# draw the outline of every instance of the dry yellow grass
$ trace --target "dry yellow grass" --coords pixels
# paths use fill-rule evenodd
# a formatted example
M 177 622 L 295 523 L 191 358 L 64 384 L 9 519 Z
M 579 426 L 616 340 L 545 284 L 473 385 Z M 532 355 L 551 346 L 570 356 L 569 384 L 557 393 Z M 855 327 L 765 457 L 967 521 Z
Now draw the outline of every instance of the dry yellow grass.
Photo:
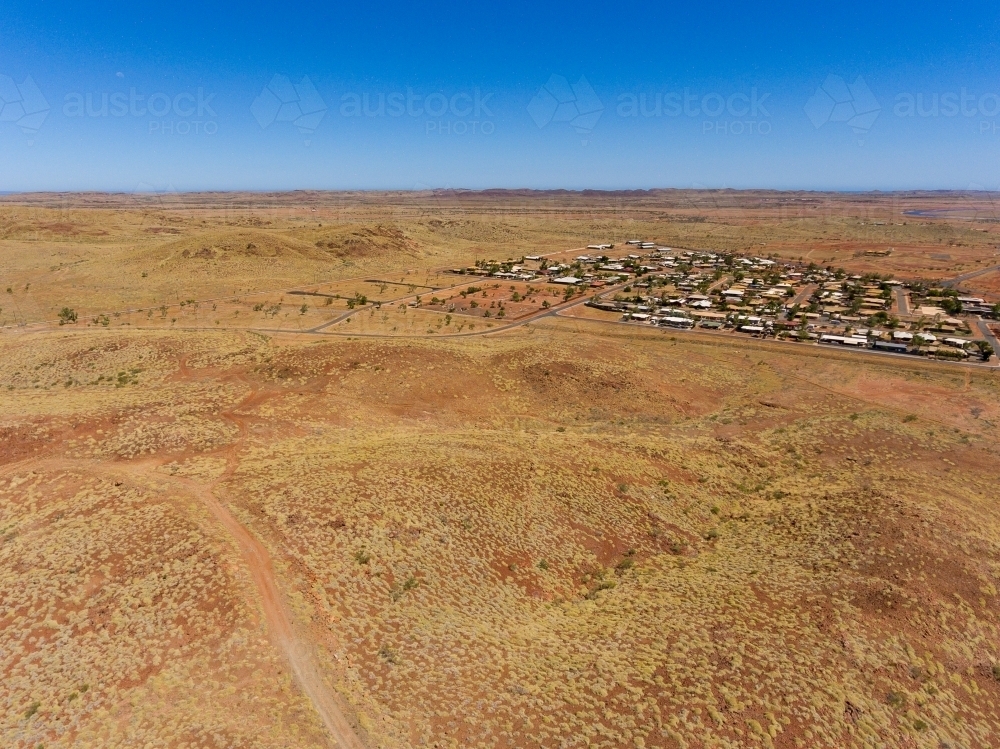
M 329 747 L 328 715 L 314 707 L 316 690 L 327 690 L 367 746 L 906 747 L 1000 745 L 1000 660 L 997 601 L 1000 580 L 1000 524 L 995 491 L 1000 384 L 992 370 L 865 358 L 843 353 L 554 317 L 486 336 L 467 335 L 474 320 L 390 303 L 328 328 L 336 337 L 200 325 L 211 305 L 201 300 L 182 322 L 25 328 L 0 332 L 0 741 L 4 746 Z M 265 547 L 296 641 L 317 669 L 310 693 L 295 676 L 244 545 L 215 502 Z M 459 243 L 546 235 L 532 221 L 425 216 L 413 233 L 437 231 Z M 378 256 L 368 277 L 393 282 L 391 257 Z M 432 249 L 415 239 L 425 269 L 455 250 Z M 256 301 L 243 291 L 231 309 L 252 318 Z M 141 213 L 123 213 L 119 232 L 142 230 Z M 309 321 L 333 319 L 318 297 Z M 101 278 L 80 293 L 102 299 Z M 295 276 L 298 258 L 280 272 Z
M 54 319 L 62 306 L 71 306 L 87 319 L 102 313 L 265 292 L 276 292 L 334 281 L 372 277 L 395 281 L 437 268 L 470 265 L 475 259 L 516 257 L 532 253 L 549 253 L 598 241 L 622 243 L 636 237 L 676 246 L 770 254 L 907 277 L 951 276 L 998 264 L 998 213 L 989 195 L 924 193 L 875 195 L 666 190 L 637 193 L 442 192 L 405 194 L 312 193 L 143 196 L 3 196 L 0 201 L 0 280 L 12 293 L 0 298 L 0 326 Z M 894 250 L 888 257 L 865 256 L 867 250 L 879 251 Z

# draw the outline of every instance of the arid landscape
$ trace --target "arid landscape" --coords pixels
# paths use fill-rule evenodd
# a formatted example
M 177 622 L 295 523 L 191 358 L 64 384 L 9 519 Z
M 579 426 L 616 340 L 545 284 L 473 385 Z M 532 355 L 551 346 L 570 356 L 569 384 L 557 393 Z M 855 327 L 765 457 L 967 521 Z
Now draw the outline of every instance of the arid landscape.
M 844 194 L 668 190 L 645 192 L 485 192 L 114 195 L 9 195 L 0 197 L 0 741 L 3 747 L 144 747 L 170 749 L 325 747 L 616 747 L 904 747 L 970 749 L 1000 745 L 1000 373 L 996 364 L 944 362 L 616 322 L 583 305 L 588 293 L 550 283 L 470 277 L 478 261 L 577 254 L 592 243 L 641 239 L 691 250 L 751 254 L 915 281 L 954 282 L 962 292 L 1000 303 L 1000 216 L 995 196 L 984 193 Z

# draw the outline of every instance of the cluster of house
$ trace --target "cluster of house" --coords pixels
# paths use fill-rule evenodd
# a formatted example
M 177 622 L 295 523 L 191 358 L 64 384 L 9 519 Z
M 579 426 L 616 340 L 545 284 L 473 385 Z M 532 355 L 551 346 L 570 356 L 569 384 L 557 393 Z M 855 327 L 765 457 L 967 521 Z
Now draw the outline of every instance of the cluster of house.
M 551 266 L 538 256 L 525 258 L 537 275 L 547 275 L 552 283 L 612 288 L 588 301 L 592 307 L 621 314 L 626 321 L 678 328 L 724 329 L 750 335 L 957 359 L 973 356 L 988 358 L 991 348 L 974 335 L 966 314 L 995 317 L 1000 309 L 977 297 L 963 297 L 950 290 L 919 283 L 909 284 L 872 275 L 851 275 L 841 270 L 735 254 L 675 249 L 633 239 L 625 252 L 610 256 L 611 245 L 590 245 L 587 254 Z

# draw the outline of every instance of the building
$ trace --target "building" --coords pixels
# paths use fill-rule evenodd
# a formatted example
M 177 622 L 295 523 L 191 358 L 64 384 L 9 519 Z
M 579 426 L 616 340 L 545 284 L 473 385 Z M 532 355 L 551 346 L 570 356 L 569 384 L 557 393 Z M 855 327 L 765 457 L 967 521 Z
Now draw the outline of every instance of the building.
M 694 321 L 688 318 L 671 316 L 660 318 L 659 323 L 662 326 L 685 329 L 694 328 Z
M 903 354 L 907 353 L 907 348 L 904 344 L 881 341 L 876 341 L 873 347 L 875 350 Z

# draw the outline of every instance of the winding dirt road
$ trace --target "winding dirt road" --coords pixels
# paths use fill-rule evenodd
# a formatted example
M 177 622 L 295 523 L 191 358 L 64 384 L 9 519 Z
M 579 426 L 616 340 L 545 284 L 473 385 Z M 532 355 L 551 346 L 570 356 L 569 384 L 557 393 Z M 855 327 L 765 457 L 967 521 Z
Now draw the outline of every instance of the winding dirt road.
M 166 480 L 172 482 L 203 505 L 218 524 L 236 544 L 257 591 L 271 639 L 285 656 L 296 683 L 312 704 L 327 730 L 333 746 L 346 749 L 367 749 L 345 715 L 339 699 L 323 679 L 314 646 L 296 632 L 279 588 L 270 557 L 266 549 L 230 512 L 214 493 L 214 488 L 226 475 L 209 484 L 158 470 L 163 462 L 155 459 L 108 464 L 92 460 L 57 457 L 36 457 L 9 464 L 0 469 L 0 475 L 35 469 L 55 470 L 80 469 L 91 472 L 106 472 L 116 476 L 127 477 L 145 485 Z
M 0 475 L 35 468 L 53 470 L 80 469 L 91 472 L 104 472 L 129 479 L 146 486 L 168 480 L 206 508 L 211 517 L 235 543 L 257 591 L 271 640 L 285 657 L 295 681 L 320 716 L 333 746 L 345 749 L 367 749 L 345 715 L 341 700 L 323 678 L 314 644 L 296 630 L 278 583 L 269 553 L 262 543 L 236 518 L 216 495 L 216 489 L 232 476 L 239 464 L 238 452 L 249 432 L 246 413 L 278 393 L 255 385 L 240 374 L 237 379 L 251 391 L 238 404 L 219 413 L 239 429 L 238 439 L 215 450 L 202 453 L 226 458 L 226 468 L 218 478 L 206 483 L 160 470 L 166 459 L 133 460 L 109 463 L 88 459 L 67 458 L 50 453 L 3 466 Z M 179 358 L 178 375 L 183 378 L 194 377 L 184 356 Z
M 181 485 L 199 500 L 236 543 L 257 589 L 270 634 L 275 644 L 285 655 L 297 683 L 315 708 L 336 746 L 352 749 L 365 749 L 345 716 L 337 698 L 323 680 L 313 646 L 297 636 L 278 586 L 269 554 L 262 544 L 244 527 L 214 495 L 213 485 L 206 486 L 190 479 L 173 476 L 171 480 Z M 138 465 L 129 467 L 129 472 L 145 473 L 149 467 Z M 164 474 L 157 472 L 156 478 L 162 479 Z
M 222 475 L 207 485 L 188 478 L 173 476 L 169 477 L 196 497 L 236 543 L 257 590 L 271 637 L 286 658 L 297 683 L 318 713 L 335 745 L 347 749 L 366 749 L 347 719 L 335 693 L 323 680 L 314 645 L 297 634 L 278 586 L 271 559 L 264 545 L 238 521 L 215 495 L 215 489 L 232 475 L 238 466 L 237 451 L 249 432 L 244 413 L 279 393 L 265 389 L 258 389 L 241 375 L 237 377 L 251 392 L 232 408 L 220 411 L 220 415 L 238 428 L 240 438 L 214 452 L 226 458 L 226 468 Z M 159 467 L 156 462 L 145 464 L 130 464 L 130 470 L 151 471 Z M 184 374 L 189 373 L 185 356 L 179 360 L 179 371 Z M 157 470 L 157 478 L 165 475 Z

